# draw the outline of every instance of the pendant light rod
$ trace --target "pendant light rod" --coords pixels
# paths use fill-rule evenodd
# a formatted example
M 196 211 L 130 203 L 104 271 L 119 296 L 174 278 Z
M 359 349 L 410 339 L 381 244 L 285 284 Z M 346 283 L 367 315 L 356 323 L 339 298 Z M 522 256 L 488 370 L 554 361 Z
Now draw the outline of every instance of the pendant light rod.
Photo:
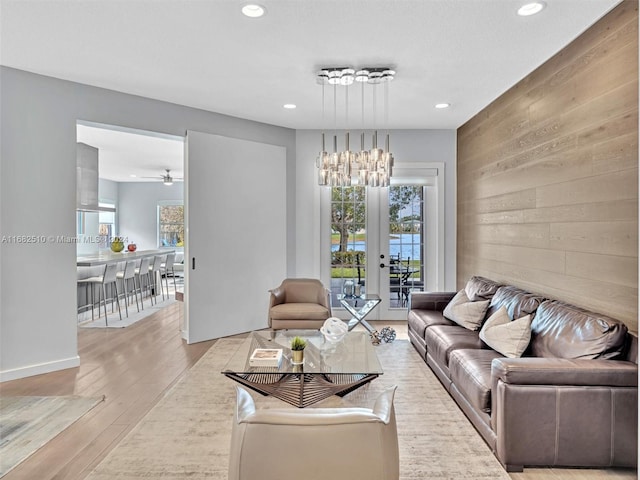
M 394 160 L 389 148 L 388 109 L 388 83 L 394 79 L 396 72 L 388 67 L 365 67 L 356 70 L 350 67 L 327 67 L 318 72 L 316 81 L 322 85 L 323 116 L 322 149 L 316 160 L 318 184 L 323 186 L 340 187 L 353 185 L 370 186 L 389 186 Z M 349 87 L 355 82 L 361 82 L 361 118 L 362 122 L 361 149 L 359 153 L 350 151 L 349 113 Z M 333 85 L 334 120 L 333 153 L 329 154 L 325 150 L 324 113 L 325 102 L 324 85 Z M 345 104 L 345 150 L 338 152 L 337 141 L 337 92 L 338 86 L 346 87 L 344 98 Z M 384 120 L 386 131 L 385 150 L 378 148 L 377 135 L 377 101 L 377 87 L 378 83 L 386 83 L 384 95 Z M 365 150 L 365 85 L 372 85 L 372 106 L 373 130 L 371 150 Z

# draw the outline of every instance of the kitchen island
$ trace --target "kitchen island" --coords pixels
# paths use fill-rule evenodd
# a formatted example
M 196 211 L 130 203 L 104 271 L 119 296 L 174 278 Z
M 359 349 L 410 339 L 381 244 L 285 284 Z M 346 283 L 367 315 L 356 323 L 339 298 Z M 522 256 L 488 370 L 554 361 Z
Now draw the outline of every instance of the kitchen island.
M 175 250 L 166 249 L 142 250 L 130 252 L 125 249 L 121 252 L 105 251 L 90 255 L 78 256 L 77 259 L 77 267 L 87 267 L 128 261 L 133 260 L 138 260 L 145 257 L 151 257 L 157 255 L 166 255 L 170 253 L 175 253 Z

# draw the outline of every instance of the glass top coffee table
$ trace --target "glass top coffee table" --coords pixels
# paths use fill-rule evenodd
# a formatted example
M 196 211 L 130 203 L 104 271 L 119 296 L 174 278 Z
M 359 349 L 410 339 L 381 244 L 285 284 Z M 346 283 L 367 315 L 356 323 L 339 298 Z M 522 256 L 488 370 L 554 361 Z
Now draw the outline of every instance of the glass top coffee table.
M 368 334 L 364 332 L 350 332 L 338 343 L 329 343 L 320 332 L 315 330 L 253 331 L 231 358 L 221 373 L 251 389 L 264 395 L 271 395 L 297 407 L 305 407 L 334 395 L 343 396 L 383 374 L 382 368 Z M 255 348 L 274 348 L 283 350 L 283 357 L 279 367 L 253 367 L 249 365 L 249 358 Z M 307 346 L 304 351 L 304 363 L 300 365 L 291 364 L 290 340 L 295 336 L 299 336 L 307 340 Z

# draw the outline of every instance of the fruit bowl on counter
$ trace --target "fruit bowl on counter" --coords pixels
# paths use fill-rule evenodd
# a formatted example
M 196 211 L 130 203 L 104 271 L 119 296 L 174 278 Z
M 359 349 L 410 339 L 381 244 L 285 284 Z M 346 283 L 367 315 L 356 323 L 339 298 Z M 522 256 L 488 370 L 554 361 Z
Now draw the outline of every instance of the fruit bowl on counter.
M 124 244 L 122 239 L 119 237 L 115 237 L 111 243 L 110 247 L 113 252 L 117 253 L 121 252 L 124 248 Z

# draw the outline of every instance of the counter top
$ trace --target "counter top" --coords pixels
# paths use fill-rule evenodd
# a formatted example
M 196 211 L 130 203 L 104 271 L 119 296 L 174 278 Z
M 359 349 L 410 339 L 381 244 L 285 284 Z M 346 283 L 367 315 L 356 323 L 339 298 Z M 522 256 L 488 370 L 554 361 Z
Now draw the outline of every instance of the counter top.
M 104 251 L 93 255 L 77 256 L 77 266 L 91 266 L 128 261 L 156 255 L 165 255 L 169 253 L 175 253 L 174 250 L 167 249 L 145 250 L 139 250 L 134 252 L 130 252 L 125 249 L 121 252 Z

